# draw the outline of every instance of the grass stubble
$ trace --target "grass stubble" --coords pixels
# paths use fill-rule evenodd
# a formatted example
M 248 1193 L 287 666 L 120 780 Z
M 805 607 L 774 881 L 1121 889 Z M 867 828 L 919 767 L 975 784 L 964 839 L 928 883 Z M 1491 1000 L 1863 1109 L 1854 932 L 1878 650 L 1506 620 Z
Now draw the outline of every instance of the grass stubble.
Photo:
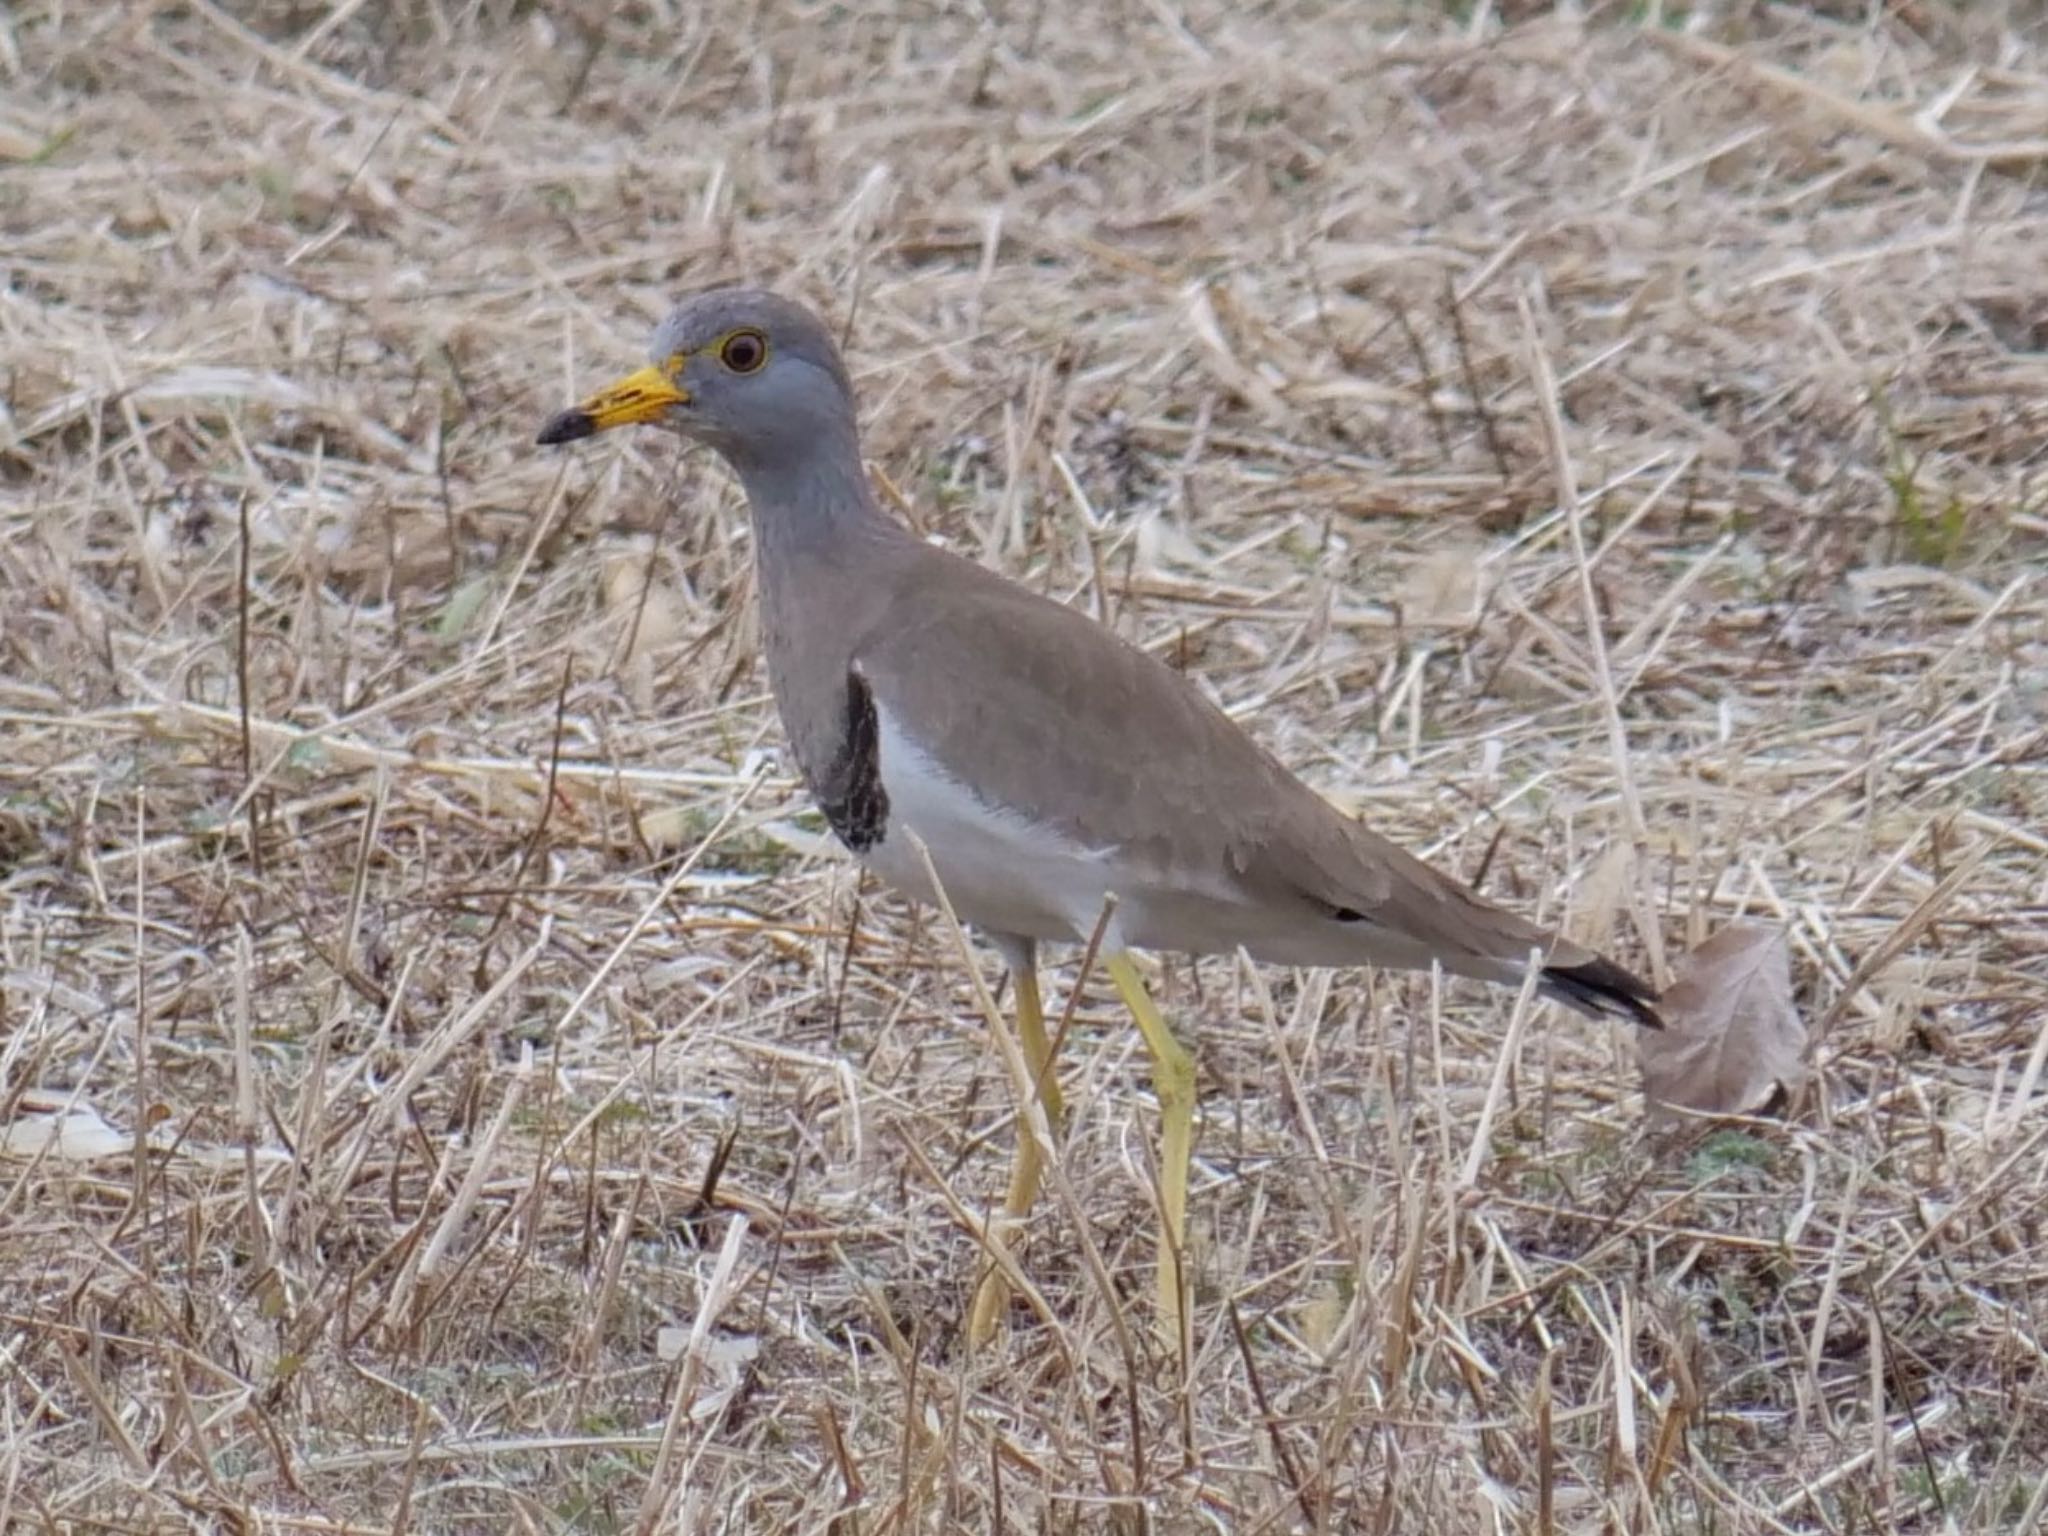
M 337 5 L 19 6 L 0 16 L 0 488 L 0 1525 L 9 1530 L 540 1531 L 2035 1531 L 2047 1514 L 2048 846 L 2042 833 L 2048 49 L 2026 6 L 1441 8 Z M 676 293 L 741 278 L 804 294 L 846 325 L 876 466 L 908 518 L 1171 657 L 1327 792 L 1507 899 L 1653 968 L 1737 917 L 1783 923 L 1815 1037 L 1813 1088 L 1787 1119 L 1659 1130 L 1646 1119 L 1625 1037 L 1461 984 L 1168 961 L 1162 984 L 1202 1069 L 1189 1340 L 1175 1359 L 1149 1330 L 1149 1117 L 1135 1035 L 1072 962 L 1052 978 L 1069 1105 L 1046 1200 L 1014 1249 L 1018 1298 L 996 1346 L 970 1353 L 959 1330 L 1012 1135 L 1010 1080 L 954 934 L 857 883 L 787 774 L 756 654 L 744 507 L 716 466 L 647 434 L 566 456 L 530 446 L 545 413 L 626 363 Z

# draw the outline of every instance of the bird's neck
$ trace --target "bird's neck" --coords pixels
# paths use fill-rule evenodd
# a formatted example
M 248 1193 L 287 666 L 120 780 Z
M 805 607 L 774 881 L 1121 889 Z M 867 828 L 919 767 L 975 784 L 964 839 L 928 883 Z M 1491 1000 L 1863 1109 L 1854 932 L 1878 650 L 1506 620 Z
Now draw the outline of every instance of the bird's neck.
M 904 531 L 877 506 L 860 454 L 857 436 L 849 427 L 843 431 L 824 429 L 834 440 L 782 445 L 762 454 L 733 454 L 730 461 L 748 497 L 763 562 L 796 563 L 811 558 L 835 561 L 857 552 L 857 547 L 904 536 Z
M 880 508 L 870 487 L 854 433 L 849 429 L 840 441 L 754 457 L 734 455 L 732 462 L 749 500 L 755 539 L 759 586 L 771 634 L 788 638 L 812 629 L 812 622 L 794 609 L 806 603 L 847 603 L 880 584 L 870 579 L 915 537 Z

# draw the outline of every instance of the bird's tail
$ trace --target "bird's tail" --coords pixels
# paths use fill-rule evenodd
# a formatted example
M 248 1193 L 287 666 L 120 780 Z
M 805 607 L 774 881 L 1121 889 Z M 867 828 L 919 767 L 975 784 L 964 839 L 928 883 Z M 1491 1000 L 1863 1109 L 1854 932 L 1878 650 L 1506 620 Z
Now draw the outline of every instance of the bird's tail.
M 1624 1018 L 1647 1028 L 1663 1029 L 1663 1021 L 1655 1008 L 1659 993 L 1636 975 L 1613 962 L 1599 956 L 1572 966 L 1546 966 L 1539 985 L 1544 993 L 1590 1016 Z

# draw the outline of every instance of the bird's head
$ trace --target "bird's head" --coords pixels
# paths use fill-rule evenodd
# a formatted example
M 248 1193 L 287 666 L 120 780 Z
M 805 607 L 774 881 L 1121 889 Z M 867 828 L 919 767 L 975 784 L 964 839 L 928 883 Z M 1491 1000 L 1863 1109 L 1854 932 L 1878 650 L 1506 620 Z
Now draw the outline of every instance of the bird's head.
M 680 305 L 657 327 L 649 347 L 650 364 L 553 417 L 538 435 L 541 445 L 565 443 L 619 426 L 657 425 L 707 444 L 737 464 L 785 457 L 852 429 L 854 409 L 850 381 L 831 334 L 814 312 L 795 302 L 761 290 L 723 289 L 697 296 Z

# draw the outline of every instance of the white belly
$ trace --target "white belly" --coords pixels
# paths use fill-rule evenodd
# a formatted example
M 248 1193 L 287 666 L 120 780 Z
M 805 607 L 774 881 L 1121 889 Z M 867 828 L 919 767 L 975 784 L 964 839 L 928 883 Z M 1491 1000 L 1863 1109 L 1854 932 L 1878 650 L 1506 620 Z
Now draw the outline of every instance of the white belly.
M 1116 876 L 1113 851 L 1088 848 L 1015 812 L 983 802 L 901 732 L 877 700 L 880 772 L 889 807 L 884 837 L 862 859 L 882 880 L 916 900 L 936 902 L 919 841 L 924 844 L 957 917 L 990 932 L 1050 941 L 1084 941 L 1093 931 Z M 1111 952 L 1122 946 L 1113 931 L 1104 940 Z

